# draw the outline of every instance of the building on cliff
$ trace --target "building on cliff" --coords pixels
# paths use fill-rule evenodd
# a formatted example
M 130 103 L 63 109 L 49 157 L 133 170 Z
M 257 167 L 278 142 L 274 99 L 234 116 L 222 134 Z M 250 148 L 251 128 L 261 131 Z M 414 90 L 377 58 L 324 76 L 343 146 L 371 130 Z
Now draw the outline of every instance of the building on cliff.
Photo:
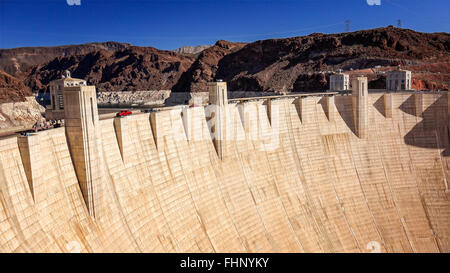
M 411 90 L 412 79 L 412 75 L 411 71 L 406 70 L 402 70 L 399 65 L 398 70 L 393 71 L 389 71 L 387 72 L 386 83 L 386 89 L 389 91 L 398 91 Z
M 344 73 L 340 70 L 339 73 L 335 74 L 330 76 L 330 84 L 329 88 L 330 90 L 339 91 L 350 90 L 350 82 L 349 75 Z
M 82 79 L 72 78 L 70 72 L 66 70 L 60 79 L 55 80 L 50 82 L 49 87 L 50 85 L 50 98 L 51 104 L 47 107 L 46 112 L 46 119 L 51 120 L 55 120 L 64 119 L 64 98 L 63 93 L 66 87 L 83 86 L 87 85 L 86 81 Z

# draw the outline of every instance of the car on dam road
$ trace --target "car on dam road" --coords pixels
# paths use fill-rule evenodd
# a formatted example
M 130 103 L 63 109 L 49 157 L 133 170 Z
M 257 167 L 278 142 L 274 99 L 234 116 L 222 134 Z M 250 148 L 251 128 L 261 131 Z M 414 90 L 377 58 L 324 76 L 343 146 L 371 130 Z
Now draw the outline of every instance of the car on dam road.
M 127 116 L 132 114 L 132 112 L 128 110 L 122 110 L 116 114 L 116 117 L 122 117 Z

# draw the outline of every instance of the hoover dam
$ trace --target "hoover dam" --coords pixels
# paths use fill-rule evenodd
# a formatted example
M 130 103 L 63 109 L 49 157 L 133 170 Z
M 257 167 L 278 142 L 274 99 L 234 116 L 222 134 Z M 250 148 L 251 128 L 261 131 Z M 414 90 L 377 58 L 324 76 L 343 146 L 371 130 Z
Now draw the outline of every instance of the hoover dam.
M 0 140 L 0 252 L 359 252 L 450 252 L 450 96 L 448 92 L 367 92 L 367 84 L 349 94 L 328 93 L 229 100 L 218 106 L 220 114 L 210 114 L 207 106 L 161 108 L 154 112 L 99 120 L 95 101 L 89 101 L 95 91 L 94 87 L 68 88 L 65 111 L 66 126 L 29 135 L 4 138 Z

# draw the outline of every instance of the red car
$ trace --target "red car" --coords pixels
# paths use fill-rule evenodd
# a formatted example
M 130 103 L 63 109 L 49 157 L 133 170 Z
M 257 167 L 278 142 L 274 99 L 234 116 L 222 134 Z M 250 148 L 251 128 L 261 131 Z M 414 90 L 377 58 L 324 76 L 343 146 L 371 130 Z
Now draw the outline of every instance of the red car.
M 116 117 L 120 117 L 127 116 L 132 114 L 132 112 L 128 110 L 122 110 L 116 114 Z

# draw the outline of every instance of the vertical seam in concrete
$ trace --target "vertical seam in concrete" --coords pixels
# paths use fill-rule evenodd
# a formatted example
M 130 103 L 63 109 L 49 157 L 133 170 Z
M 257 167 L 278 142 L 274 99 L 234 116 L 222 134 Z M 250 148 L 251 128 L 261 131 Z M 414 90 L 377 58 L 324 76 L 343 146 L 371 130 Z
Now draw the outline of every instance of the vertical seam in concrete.
M 164 210 L 157 192 L 156 193 L 155 186 L 152 178 L 151 181 L 154 191 L 156 200 L 161 210 L 162 215 L 173 240 L 175 244 L 176 249 L 178 249 L 178 251 L 182 251 L 176 238 L 171 228 Z M 155 148 L 157 153 L 158 153 L 158 149 L 155 143 Z M 151 174 L 151 171 L 147 165 L 146 163 L 146 165 L 148 170 Z M 160 161 L 159 164 L 160 165 L 161 165 Z M 147 160 L 146 162 L 148 162 Z M 152 133 L 153 135 L 153 132 Z
M 377 158 L 379 158 L 383 168 L 383 171 L 387 186 L 388 186 L 389 192 L 392 198 L 392 203 L 393 201 L 395 213 L 402 227 L 405 236 L 413 252 L 417 252 L 417 251 L 414 246 L 414 245 L 408 235 L 409 231 L 403 217 L 400 217 L 399 209 L 396 202 L 396 197 L 393 191 L 389 181 L 389 176 L 386 170 L 386 165 L 383 159 L 381 152 L 379 148 L 379 145 L 374 145 L 376 146 L 376 150 L 378 154 Z M 379 131 L 375 129 L 376 140 L 380 139 Z
M 275 189 L 276 189 L 278 194 L 278 198 L 282 206 L 282 208 L 284 212 L 286 220 L 288 223 L 290 229 L 295 238 L 297 244 L 303 251 L 304 253 L 304 248 L 299 239 L 298 236 L 294 230 L 286 210 L 285 205 L 281 196 L 278 185 L 277 180 L 274 176 L 273 173 L 272 169 L 271 164 L 267 164 L 269 165 L 270 174 L 272 177 L 275 185 Z M 269 161 L 270 163 L 267 151 L 264 151 L 264 154 L 268 163 Z M 272 122 L 270 122 L 268 127 L 272 130 L 271 132 L 273 135 Z M 284 176 L 287 176 L 285 172 L 284 171 Z M 280 118 L 280 116 L 278 113 L 278 118 Z M 276 133 L 280 134 L 280 131 Z M 278 121 L 278 125 L 279 123 L 281 121 Z M 269 119 L 272 120 L 272 117 Z M 284 154 L 284 149 L 283 152 Z
M 386 244 L 385 240 L 383 237 L 379 229 L 379 227 L 368 202 L 368 200 L 365 192 L 361 184 L 361 177 L 359 173 L 358 169 L 356 165 L 355 158 L 353 154 L 353 149 L 350 148 L 349 150 L 349 154 L 351 158 L 352 164 L 353 166 L 358 179 L 358 184 L 360 188 L 362 194 L 364 198 L 367 208 L 368 211 L 372 219 L 375 229 L 377 232 L 381 241 L 385 246 Z M 357 140 L 357 141 L 361 141 L 358 137 Z
M 109 187 L 115 189 L 110 193 L 114 199 L 117 208 L 119 212 L 121 222 L 125 225 L 128 234 L 131 239 L 133 240 L 134 246 L 139 252 L 143 252 L 142 251 L 136 239 L 131 231 L 131 230 L 119 199 L 117 191 L 113 182 L 113 177 L 112 179 L 111 175 L 107 169 L 105 167 L 104 171 L 105 175 L 107 175 L 109 179 L 107 179 L 103 177 L 101 179 L 103 183 L 104 181 L 104 185 L 109 186 Z M 107 154 L 103 151 L 104 147 L 103 142 L 101 142 L 101 148 L 100 148 L 96 151 L 101 154 L 101 159 L 105 166 L 106 162 L 105 158 L 105 154 Z M 102 132 L 100 127 L 100 135 L 98 136 L 101 139 Z M 99 123 L 98 126 L 102 126 Z M 117 142 L 117 137 L 116 139 L 116 144 Z
M 429 225 L 430 230 L 433 236 L 433 238 L 436 244 L 436 246 L 441 253 L 443 252 L 440 246 L 439 242 L 436 238 L 437 233 L 435 231 L 431 222 L 428 211 L 427 212 L 427 207 L 420 191 L 417 179 L 415 179 L 419 193 L 420 200 L 426 217 L 427 221 Z M 410 158 L 412 158 L 410 149 L 408 146 L 408 151 Z M 415 124 L 418 124 L 418 120 L 420 117 L 415 116 L 416 121 Z M 414 165 L 414 164 L 411 160 L 411 164 Z M 404 120 L 404 115 L 403 118 Z
M 157 193 L 156 192 L 152 177 L 150 176 L 150 181 L 152 189 L 160 210 L 166 226 L 169 231 L 171 240 L 173 240 L 175 244 L 175 249 L 178 249 L 178 251 L 182 251 L 181 250 L 175 237 L 168 223 L 167 218 L 165 214 L 161 204 Z M 144 165 L 150 175 L 151 173 L 151 171 L 148 165 L 148 161 L 144 156 L 144 160 L 145 164 Z M 139 143 L 143 143 L 141 134 L 139 133 L 137 135 L 139 139 Z M 150 115 L 148 121 L 150 126 Z M 153 136 L 153 133 L 150 127 L 150 131 Z M 160 244 L 164 247 L 165 247 L 162 243 Z M 155 144 L 155 149 L 157 149 L 156 146 Z M 139 132 L 140 131 L 138 129 L 137 132 Z M 160 231 L 159 228 L 158 231 Z
M 175 150 L 177 154 L 176 159 L 178 159 L 179 165 L 180 163 L 180 168 L 182 171 L 186 186 L 188 188 L 190 199 L 193 205 L 197 215 L 197 219 L 199 223 L 200 226 L 204 226 L 204 225 L 200 216 L 198 208 L 193 198 L 190 188 L 188 184 L 186 175 L 182 166 L 179 155 L 178 146 L 175 142 L 177 141 L 173 140 L 175 145 Z M 205 235 L 209 242 L 214 252 L 217 252 L 215 247 L 205 227 L 204 231 Z M 170 165 L 167 159 L 168 157 L 165 149 L 164 148 L 164 153 L 169 171 L 170 169 Z M 173 126 L 173 122 L 172 117 L 173 116 L 169 115 L 169 119 L 171 126 Z M 171 173 L 172 178 L 173 178 L 173 174 Z M 165 140 L 165 146 L 167 145 Z M 165 138 L 167 137 L 165 134 Z
M 255 209 L 262 224 L 266 234 L 266 237 L 269 241 L 275 251 L 279 251 L 278 250 L 274 241 L 272 237 L 268 231 L 263 219 L 259 211 L 258 206 L 255 200 L 253 200 L 255 205 Z M 242 161 L 243 161 L 242 157 L 240 153 L 238 153 L 238 158 L 239 166 L 240 166 L 249 192 L 252 196 L 253 197 L 246 173 L 245 169 L 242 165 Z M 247 132 L 245 132 L 245 142 L 248 150 L 248 142 L 252 141 L 248 138 Z M 252 145 L 253 147 L 253 142 Z
M 349 230 L 352 235 L 353 239 L 355 242 L 357 247 L 361 250 L 358 240 L 357 240 L 353 231 L 348 221 L 345 211 L 342 210 L 342 204 L 339 197 L 338 197 L 334 183 L 329 171 L 330 167 L 329 166 L 330 164 L 327 157 L 325 155 L 324 157 L 324 161 L 326 165 L 326 169 L 328 178 L 333 188 L 333 191 L 335 195 L 335 197 L 341 209 L 341 212 L 344 218 L 346 223 Z M 319 138 L 320 144 L 321 154 L 324 155 L 325 153 L 323 140 L 321 136 L 322 136 L 321 128 L 319 122 L 318 123 Z M 317 107 L 315 107 L 316 114 L 317 118 L 319 114 L 317 111 Z M 331 122 L 331 121 L 328 117 L 328 121 Z
M 345 210 L 339 197 L 336 190 L 335 184 L 330 173 L 329 168 L 330 170 L 330 165 L 328 157 L 324 156 L 325 161 L 326 165 L 327 173 L 328 178 L 333 188 L 333 191 L 335 195 L 335 197 L 341 209 L 341 211 L 346 223 L 349 230 L 352 235 L 354 241 L 355 241 L 356 245 L 360 250 L 362 252 L 361 246 L 360 245 L 348 220 Z M 324 145 L 322 137 L 320 137 L 320 141 L 321 145 L 320 146 L 321 150 L 321 154 L 325 155 L 325 152 Z M 318 127 L 320 136 L 322 136 L 322 133 L 320 125 Z M 316 113 L 317 111 L 317 106 L 316 108 Z
M 240 243 L 244 250 L 246 250 L 250 251 L 245 244 L 237 227 L 235 221 L 225 200 L 223 196 L 223 190 L 221 186 L 221 184 L 218 177 L 217 178 L 216 168 L 213 168 L 213 172 L 217 186 L 219 190 L 219 195 L 227 211 L 227 213 L 239 239 Z M 204 113 L 204 108 L 202 108 L 202 118 L 203 116 L 206 118 L 205 111 Z M 202 123 L 202 132 L 203 130 L 203 125 L 206 124 L 206 119 Z M 229 114 L 232 111 L 228 111 Z M 207 154 L 211 155 L 211 152 Z M 230 107 L 232 106 L 227 106 Z
M 22 229 L 18 220 L 13 206 L 6 204 L 8 203 L 12 203 L 10 195 L 8 194 L 8 190 L 5 191 L 3 188 L 4 186 L 8 187 L 6 177 L 4 172 L 5 168 L 4 169 L 2 161 L 0 158 L 0 179 L 0 193 L 0 202 L 4 208 L 5 213 L 12 229 L 14 230 L 16 235 L 21 239 L 25 247 L 29 250 L 32 248 L 25 236 L 23 229 Z M 13 210 L 11 214 L 10 208 Z
M 422 196 L 422 194 L 420 190 L 419 185 L 417 178 L 417 175 L 415 175 L 415 179 L 421 203 L 431 232 L 433 236 L 436 246 L 441 253 L 443 252 L 439 242 L 440 241 L 436 239 L 437 234 L 434 228 L 430 218 L 429 215 L 425 201 Z M 415 119 L 415 124 L 419 124 L 419 119 L 422 118 L 423 121 L 423 117 L 419 117 L 417 115 L 413 115 Z M 410 159 L 414 158 L 411 155 L 411 149 L 408 145 L 407 148 Z M 415 165 L 413 161 L 414 160 L 411 160 L 411 166 Z M 403 120 L 405 120 L 405 114 L 402 114 Z M 420 130 L 423 130 L 423 126 L 422 129 Z M 415 171 L 414 167 L 413 170 Z
M 434 130 L 435 136 L 436 138 L 437 150 L 436 150 L 438 154 L 440 162 L 443 177 L 443 181 L 446 192 L 448 189 L 448 182 L 446 177 L 445 170 L 441 154 L 442 153 L 438 150 L 442 149 L 440 147 L 440 139 L 438 134 L 436 130 Z
M 190 198 L 194 207 L 200 226 L 203 227 L 204 231 L 205 234 L 214 252 L 218 252 L 217 251 L 216 247 L 211 239 L 211 238 L 206 227 L 203 222 L 203 220 L 199 211 L 198 207 L 192 194 L 192 191 L 189 185 L 187 176 L 181 162 L 179 154 L 180 154 L 179 147 L 175 142 L 175 146 L 177 155 L 178 162 L 182 171 L 185 182 L 186 185 L 189 193 Z M 172 117 L 171 118 L 171 123 L 173 127 Z M 176 142 L 176 140 L 173 141 Z
M 63 193 L 65 197 L 64 199 L 69 207 L 72 208 L 71 203 L 67 200 L 69 200 L 67 193 L 62 181 L 63 179 L 63 175 L 61 172 L 62 169 L 60 163 L 59 158 L 56 153 L 53 147 L 57 147 L 52 137 L 48 134 L 48 137 L 52 145 L 51 153 L 55 159 L 57 167 L 56 170 L 58 174 L 58 182 L 59 190 Z M 87 244 L 87 240 L 84 240 L 80 238 L 80 240 L 81 240 L 85 250 L 89 250 L 88 249 L 92 250 L 92 247 Z M 58 242 L 55 237 L 54 239 L 57 244 Z M 45 180 L 42 177 L 43 181 Z M 63 249 L 62 246 L 61 249 Z
M 422 208 L 426 218 L 429 227 L 437 248 L 441 252 L 439 244 L 435 237 L 435 232 L 430 221 L 426 207 L 423 200 L 422 201 L 421 193 L 419 188 L 419 184 L 417 180 L 417 175 L 414 175 L 417 193 L 420 199 Z M 410 166 L 413 167 L 413 163 L 410 149 L 408 145 L 406 147 L 407 149 L 410 161 Z M 403 122 L 403 125 L 405 125 L 405 119 L 406 115 L 405 113 L 401 113 L 402 118 Z M 416 124 L 418 124 L 418 119 L 421 118 L 414 115 L 415 123 Z M 397 131 L 400 138 L 402 136 L 401 132 L 399 127 Z M 415 168 L 412 168 L 413 172 L 415 172 Z M 397 126 L 400 127 L 400 125 Z
M 303 172 L 304 167 L 300 159 L 300 156 L 297 149 L 294 149 L 294 158 L 298 164 L 297 173 L 298 173 L 300 178 L 300 182 L 307 198 L 308 203 L 312 208 L 312 217 L 314 222 L 317 229 L 322 235 L 324 246 L 328 245 L 329 251 L 331 252 L 335 252 L 335 250 L 327 231 L 319 214 L 317 214 L 317 209 L 312 197 L 312 196 L 305 178 Z M 304 119 L 300 121 L 302 124 L 306 124 L 306 108 L 307 106 L 306 102 L 306 98 L 301 98 L 300 103 L 305 103 L 302 107 L 301 115 L 304 117 L 299 117 L 299 119 Z M 292 138 L 291 134 L 291 141 L 295 143 L 295 139 Z M 322 247 L 318 246 L 324 251 L 326 251 Z M 317 222 L 317 219 L 319 219 L 320 223 Z M 301 173 L 298 169 L 300 167 Z M 314 122 L 310 120 L 309 122 Z

